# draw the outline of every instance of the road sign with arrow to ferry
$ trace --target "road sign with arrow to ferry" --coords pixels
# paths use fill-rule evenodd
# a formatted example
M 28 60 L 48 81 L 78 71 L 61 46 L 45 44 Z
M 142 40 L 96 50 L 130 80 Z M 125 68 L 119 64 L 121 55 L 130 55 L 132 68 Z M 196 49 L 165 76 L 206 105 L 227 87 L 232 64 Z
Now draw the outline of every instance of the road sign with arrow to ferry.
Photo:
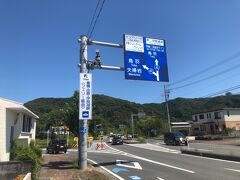
M 169 82 L 168 71 L 166 53 L 165 41 L 163 40 L 151 38 L 124 34 L 124 45 L 125 77 L 126 79 L 143 80 L 162 82 Z

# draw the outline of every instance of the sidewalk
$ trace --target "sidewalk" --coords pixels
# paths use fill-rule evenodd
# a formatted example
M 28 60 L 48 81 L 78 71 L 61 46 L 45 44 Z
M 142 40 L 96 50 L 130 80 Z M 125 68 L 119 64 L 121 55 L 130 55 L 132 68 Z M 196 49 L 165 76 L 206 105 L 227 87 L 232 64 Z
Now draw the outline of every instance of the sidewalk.
M 106 180 L 110 179 L 105 175 L 98 171 L 97 171 L 95 167 L 92 167 L 89 163 L 87 170 L 83 171 L 78 169 L 77 166 L 77 160 L 76 156 L 67 154 L 46 154 L 44 155 L 43 156 L 43 161 L 41 171 L 40 170 L 39 180 L 76 180 L 74 179 L 83 180 L 97 180 L 95 179 L 102 180 Z

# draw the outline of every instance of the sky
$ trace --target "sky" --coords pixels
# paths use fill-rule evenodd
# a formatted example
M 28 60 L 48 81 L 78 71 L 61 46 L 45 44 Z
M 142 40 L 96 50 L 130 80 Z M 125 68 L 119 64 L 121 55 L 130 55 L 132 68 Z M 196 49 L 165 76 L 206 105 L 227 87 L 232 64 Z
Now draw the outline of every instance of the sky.
M 169 78 L 169 83 L 131 80 L 124 80 L 124 72 L 117 71 L 93 70 L 93 93 L 106 95 L 139 103 L 162 103 L 163 99 L 163 84 L 169 85 L 170 90 L 170 100 L 178 97 L 191 98 L 197 98 L 235 86 L 239 85 L 240 75 L 240 0 L 203 0 L 199 1 L 187 0 L 132 0 L 106 1 L 91 38 L 93 40 L 123 44 L 123 33 L 160 39 L 164 39 L 166 43 Z M 73 0 L 69 1 L 61 0 L 43 0 L 39 1 L 25 0 L 0 0 L 0 97 L 6 98 L 24 103 L 40 97 L 54 97 L 63 98 L 72 96 L 74 91 L 79 89 L 79 69 L 77 65 L 79 61 L 79 47 L 78 38 L 87 33 L 98 0 Z M 88 59 L 93 60 L 95 56 L 95 50 L 100 49 L 102 65 L 124 66 L 123 49 L 119 49 L 99 46 L 88 46 Z M 186 81 L 173 84 L 187 77 L 191 77 Z M 190 83 L 194 84 L 181 88 L 175 88 Z M 192 83 L 202 79 L 206 79 L 198 83 Z M 240 88 L 232 92 L 238 94 Z

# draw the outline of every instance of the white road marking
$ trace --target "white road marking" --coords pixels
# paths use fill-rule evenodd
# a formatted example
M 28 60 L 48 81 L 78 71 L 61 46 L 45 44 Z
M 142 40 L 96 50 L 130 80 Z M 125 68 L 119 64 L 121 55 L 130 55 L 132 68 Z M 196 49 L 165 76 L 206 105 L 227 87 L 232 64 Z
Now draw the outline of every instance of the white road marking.
M 97 165 L 112 175 L 120 180 L 125 180 L 125 179 L 119 176 L 106 168 L 102 166 L 101 166 L 96 162 L 90 159 L 88 159 L 89 161 Z
M 119 166 L 130 168 L 142 170 L 142 168 L 138 162 L 131 162 L 127 160 L 116 160 L 116 165 Z M 122 164 L 122 162 L 125 163 L 133 163 L 133 166 L 124 164 Z
M 179 150 L 175 150 L 167 148 L 162 146 L 156 145 L 150 143 L 146 143 L 145 145 L 144 143 L 144 147 L 142 144 L 126 144 L 126 145 L 140 148 L 144 149 L 148 149 L 150 150 L 163 152 L 172 153 L 180 153 L 180 152 Z
M 224 168 L 224 169 L 237 172 L 240 172 L 240 170 L 227 168 Z
M 175 169 L 176 169 L 190 173 L 196 173 L 193 171 L 189 170 L 175 166 L 159 162 L 145 158 L 138 156 L 130 154 L 125 154 L 125 155 L 133 158 L 138 159 L 149 162 L 160 165 L 168 167 Z
M 240 162 L 233 161 L 227 160 L 218 159 L 207 157 L 198 156 L 186 154 L 180 154 L 183 156 L 189 156 L 197 158 L 205 159 L 219 161 L 225 162 L 232 163 L 240 164 Z
M 138 159 L 152 163 L 157 164 L 163 166 L 169 167 L 175 169 L 176 169 L 190 173 L 196 173 L 193 171 L 189 170 L 175 166 L 159 162 L 152 160 L 142 157 L 138 156 L 128 153 L 124 152 L 125 151 L 121 151 L 119 152 L 123 152 L 119 155 L 122 155 L 130 157 L 137 159 Z M 118 150 L 113 148 L 109 146 L 109 148 L 110 148 L 117 151 L 118 151 L 120 150 Z
M 121 152 L 113 152 L 105 151 L 107 152 L 102 151 L 101 153 L 101 151 L 97 152 L 98 151 L 88 151 L 88 153 L 97 153 L 102 154 L 100 153 L 105 154 L 121 154 Z
M 165 180 L 163 178 L 157 177 L 158 180 Z

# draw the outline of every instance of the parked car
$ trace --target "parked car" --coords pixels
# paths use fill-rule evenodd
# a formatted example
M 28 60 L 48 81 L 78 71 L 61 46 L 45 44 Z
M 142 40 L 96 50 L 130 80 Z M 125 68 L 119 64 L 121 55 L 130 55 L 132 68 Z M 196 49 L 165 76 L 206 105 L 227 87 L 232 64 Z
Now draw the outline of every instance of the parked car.
M 121 136 L 115 136 L 112 140 L 112 145 L 122 145 L 123 143 L 123 138 L 122 140 Z
M 171 133 L 166 133 L 164 136 L 164 143 L 167 145 L 187 145 L 188 143 L 186 139 L 186 136 L 180 132 L 169 132 Z
M 51 153 L 55 154 L 60 152 L 61 151 L 65 153 L 67 152 L 67 145 L 66 140 L 62 139 L 52 139 L 48 145 L 47 148 L 47 152 L 48 154 Z

